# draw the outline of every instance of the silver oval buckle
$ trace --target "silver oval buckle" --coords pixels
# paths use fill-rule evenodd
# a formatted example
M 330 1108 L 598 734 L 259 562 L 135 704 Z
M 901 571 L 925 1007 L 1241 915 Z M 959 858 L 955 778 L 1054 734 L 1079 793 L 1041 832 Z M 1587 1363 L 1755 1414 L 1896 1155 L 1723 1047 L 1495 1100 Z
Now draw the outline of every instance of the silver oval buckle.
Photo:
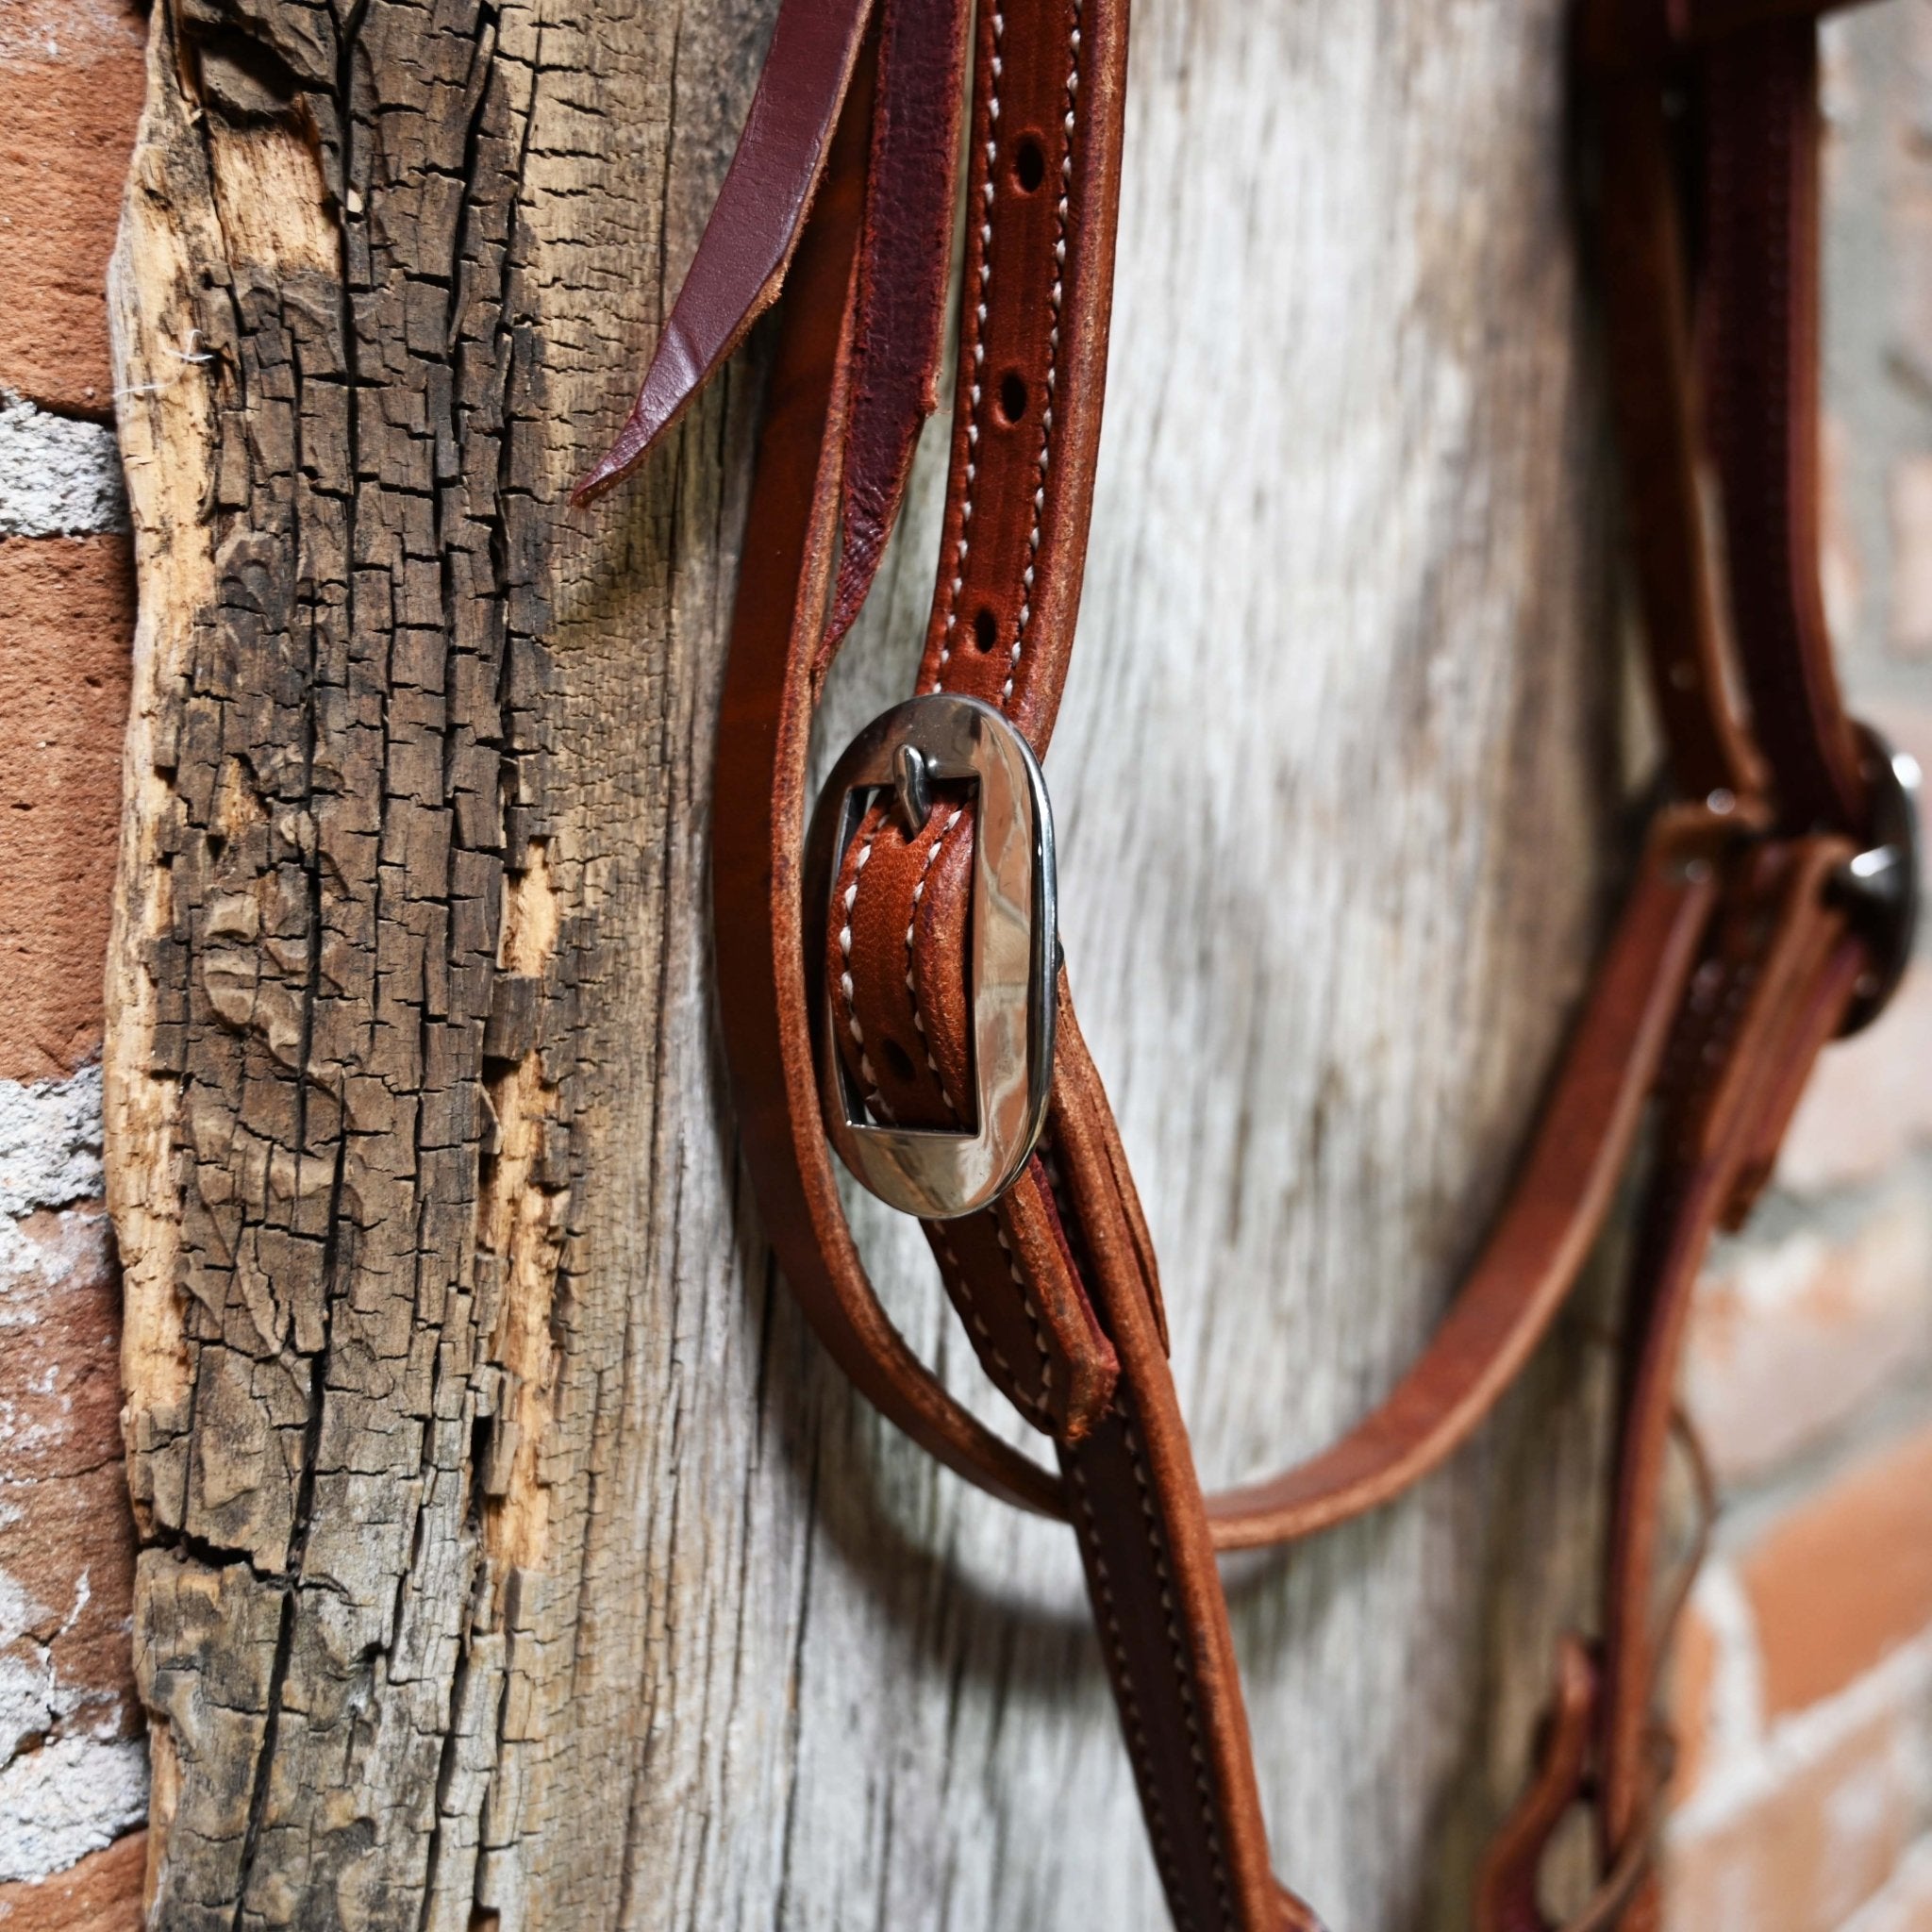
M 1911 960 L 1919 916 L 1922 855 L 1921 799 L 1923 777 L 1916 758 L 1897 749 L 1870 725 L 1857 725 L 1871 791 L 1873 845 L 1848 861 L 1838 874 L 1838 885 L 1868 933 L 1873 948 L 1873 967 L 1860 982 L 1840 1032 L 1843 1038 L 1868 1027 L 1885 1009 L 1903 979 Z
M 828 1136 L 849 1171 L 870 1191 L 905 1212 L 938 1221 L 967 1215 L 994 1202 L 1021 1173 L 1042 1130 L 1049 1103 L 1055 1034 L 1058 939 L 1053 824 L 1044 778 L 1028 743 L 1003 714 L 977 698 L 933 692 L 887 710 L 860 732 L 836 764 L 814 811 L 807 849 L 807 904 L 836 919 L 832 902 L 841 857 L 875 793 L 891 789 L 902 818 L 914 830 L 925 821 L 927 788 L 933 781 L 971 781 L 976 786 L 969 984 L 974 1116 L 969 1132 L 901 1128 L 872 1122 L 837 1050 L 832 989 L 823 982 L 822 944 L 810 963 L 816 1006 L 822 1108 Z

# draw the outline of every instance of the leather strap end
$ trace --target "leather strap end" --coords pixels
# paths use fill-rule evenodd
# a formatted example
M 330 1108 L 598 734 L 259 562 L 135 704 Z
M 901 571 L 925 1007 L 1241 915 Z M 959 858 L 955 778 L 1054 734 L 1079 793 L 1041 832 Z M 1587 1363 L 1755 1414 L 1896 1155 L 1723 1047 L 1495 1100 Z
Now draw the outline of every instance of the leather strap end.
M 1558 1641 L 1555 1684 L 1533 1779 L 1487 1848 L 1478 1879 L 1474 1914 L 1476 1932 L 1551 1932 L 1540 1900 L 1540 1878 L 1548 1845 L 1565 1814 L 1581 1796 L 1600 1691 L 1600 1673 L 1586 1645 L 1572 1634 Z
M 630 475 L 676 422 L 777 296 L 807 223 L 858 60 L 874 0 L 784 0 L 738 149 L 629 415 L 614 442 L 570 493 L 573 507 L 585 508 Z
M 944 345 L 971 0 L 882 0 L 878 81 L 860 258 L 850 406 L 844 443 L 841 497 L 841 557 L 831 607 L 813 674 L 817 679 L 857 617 L 871 588 L 902 505 L 922 425 L 939 407 L 937 377 Z
M 1058 1046 L 1047 1167 L 1077 1229 L 1090 1268 L 1135 1280 L 1148 1308 L 1163 1353 L 1172 1351 L 1155 1249 L 1108 1099 L 1080 1029 L 1063 968 L 1058 979 Z

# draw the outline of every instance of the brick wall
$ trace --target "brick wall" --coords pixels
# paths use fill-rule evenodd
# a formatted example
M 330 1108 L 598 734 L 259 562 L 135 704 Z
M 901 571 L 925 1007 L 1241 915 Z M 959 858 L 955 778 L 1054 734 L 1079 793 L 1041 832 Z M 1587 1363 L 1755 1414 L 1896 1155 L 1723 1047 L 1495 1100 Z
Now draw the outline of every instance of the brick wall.
M 1783 1157 L 1777 1184 L 1745 1236 L 1718 1251 L 1703 1283 L 1689 1346 L 1684 1393 L 1721 1479 L 1726 1507 L 1689 1618 L 1674 1691 L 1684 1751 L 1669 1839 L 1673 1932 L 1932 1932 L 1932 958 L 1923 959 L 1882 1027 L 1827 1054 Z M 1932 772 L 1932 0 L 1898 0 L 1828 27 L 1827 446 L 1831 475 L 1826 591 L 1855 705 Z
M 120 1481 L 114 1285 L 99 1191 L 100 998 L 132 612 L 127 550 L 114 466 L 101 284 L 140 89 L 143 21 L 125 0 L 0 0 L 0 230 L 9 272 L 0 315 L 0 1932 L 125 1932 L 138 1919 L 145 1770 L 126 1659 L 130 1535 Z M 1752 1232 L 1716 1255 L 1696 1310 L 1684 1391 L 1720 1474 L 1728 1506 L 1687 1624 L 1674 1693 L 1685 1748 L 1669 1845 L 1673 1932 L 1932 1932 L 1932 963 L 1882 1030 L 1830 1056 Z M 1897 1 L 1831 27 L 1831 597 L 1859 707 L 1932 767 L 1932 0 Z
M 142 88 L 144 19 L 121 0 L 0 0 L 0 1927 L 6 1932 L 129 1932 L 139 1922 L 147 1769 L 128 1657 L 132 1540 L 121 1468 L 117 1299 L 99 1166 L 101 995 L 132 621 L 130 561 L 111 429 L 103 277 Z

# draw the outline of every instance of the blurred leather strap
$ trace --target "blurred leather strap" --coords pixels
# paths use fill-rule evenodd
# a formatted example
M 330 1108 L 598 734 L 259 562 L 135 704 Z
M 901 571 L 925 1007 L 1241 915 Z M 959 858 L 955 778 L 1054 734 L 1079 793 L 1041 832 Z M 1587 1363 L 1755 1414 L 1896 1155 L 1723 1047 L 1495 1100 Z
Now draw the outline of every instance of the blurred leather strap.
M 1697 1274 L 1713 1230 L 1740 1224 L 1763 1183 L 1817 1053 L 1841 1029 L 1873 960 L 1837 884 L 1853 853 L 1873 843 L 1870 751 L 1841 704 L 1820 583 L 1818 12 L 1774 0 L 1585 0 L 1577 43 L 1596 139 L 1599 263 L 1636 575 L 1674 776 L 1683 791 L 1737 802 L 1766 832 L 1740 846 L 1660 1078 L 1657 1146 L 1632 1264 L 1601 1646 L 1565 1642 L 1538 1777 L 1491 1849 L 1478 1896 L 1480 1932 L 1546 1932 L 1536 1882 L 1552 1831 L 1574 1802 L 1591 1804 L 1603 1884 L 1564 1932 L 1603 1924 L 1653 1932 L 1661 1915 L 1653 1855 L 1662 1787 L 1657 1695 L 1672 1618 L 1657 1614 L 1667 1454 L 1685 1326 Z M 1615 1918 L 1596 1915 L 1613 1890 Z
M 1657 1642 L 1647 1619 L 1661 1455 L 1683 1302 L 1709 1231 L 1756 1188 L 1809 1064 L 1866 971 L 1863 950 L 1830 886 L 1864 833 L 1861 748 L 1837 701 L 1815 583 L 1814 297 L 1801 257 L 1816 242 L 1798 23 L 1775 6 L 1735 35 L 1716 0 L 1655 12 L 1607 0 L 1581 25 L 1604 115 L 1636 133 L 1628 166 L 1607 141 L 1606 245 L 1634 268 L 1610 292 L 1613 378 L 1659 707 L 1683 802 L 1657 814 L 1497 1225 L 1420 1359 L 1379 1407 L 1323 1455 L 1220 1496 L 1203 1495 L 1172 1380 L 1154 1246 L 1062 971 L 1049 1115 L 1038 1148 L 992 1208 L 926 1226 L 942 1280 L 986 1373 L 1054 1450 L 1049 1469 L 979 1425 L 903 1342 L 867 1279 L 841 1208 L 821 1108 L 814 1016 L 832 989 L 845 1073 L 879 1121 L 957 1129 L 973 1093 L 969 937 L 975 795 L 941 783 L 915 824 L 875 803 L 835 858 L 836 922 L 804 902 L 802 853 L 810 724 L 825 672 L 877 569 L 941 363 L 967 44 L 965 231 L 950 459 L 939 570 L 916 689 L 981 698 L 1044 754 L 1065 678 L 1079 598 L 1104 388 L 1125 75 L 1125 0 L 784 0 L 741 148 L 622 436 L 577 492 L 587 502 L 636 467 L 785 283 L 719 727 L 712 845 L 718 996 L 746 1162 L 778 1261 L 819 1334 L 860 1391 L 932 1454 L 997 1495 L 1073 1523 L 1161 1880 L 1176 1925 L 1289 1932 L 1319 1922 L 1273 1874 L 1216 1552 L 1304 1537 L 1395 1497 L 1468 1440 L 1545 1333 L 1591 1251 L 1653 1100 L 1665 1122 L 1634 1301 L 1606 1649 L 1570 1649 L 1552 1757 L 1490 1863 L 1482 1907 L 1491 1929 L 1529 1927 L 1546 1822 L 1595 1790 L 1607 1863 L 1593 1924 L 1645 1910 L 1647 1843 L 1661 1795 L 1650 1710 Z M 1746 34 L 1777 42 L 1770 65 L 1738 63 L 1712 129 L 1711 205 L 1744 239 L 1687 268 L 1658 64 L 1729 59 Z M 1774 587 L 1740 599 L 1716 570 L 1700 507 L 1712 451 L 1724 475 L 1728 553 L 1758 560 Z M 1700 303 L 1727 332 L 1774 293 L 1784 322 L 1740 362 L 1689 325 Z M 1780 172 L 1757 201 L 1749 179 L 1766 152 Z

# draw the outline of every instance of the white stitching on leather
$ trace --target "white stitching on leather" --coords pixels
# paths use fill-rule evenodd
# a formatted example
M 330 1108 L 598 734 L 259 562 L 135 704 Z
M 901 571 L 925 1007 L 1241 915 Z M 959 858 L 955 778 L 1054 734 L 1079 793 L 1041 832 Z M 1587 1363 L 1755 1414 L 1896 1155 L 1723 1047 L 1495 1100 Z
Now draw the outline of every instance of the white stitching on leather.
M 1002 706 L 1010 701 L 1032 612 L 1031 597 L 1035 580 L 1035 560 L 1040 545 L 1051 447 L 1069 214 L 1074 137 L 1076 124 L 1074 108 L 1080 73 L 1080 0 L 1073 0 L 1074 24 L 1070 33 L 1070 64 L 1066 90 L 1067 107 L 1062 119 L 1067 146 L 1061 163 L 1060 191 L 1056 208 L 1055 278 L 1051 292 L 1053 321 L 1050 327 L 1045 375 L 1045 400 L 1041 412 L 1039 480 L 1034 492 L 1027 561 L 1023 577 L 1025 595 L 1020 609 L 1016 636 L 1009 657 L 1008 673 L 1001 691 Z
M 1150 1744 L 1141 1723 L 1123 1632 L 1119 1624 L 1109 1574 L 1102 1551 L 1099 1528 L 1083 1469 L 1075 1460 L 1068 1465 L 1078 1495 L 1102 1613 L 1112 1650 L 1123 1718 L 1129 1746 L 1141 1770 L 1141 1783 L 1150 1836 L 1175 1917 L 1177 1932 L 1193 1932 L 1192 1922 L 1182 1902 L 1180 1878 L 1165 1817 L 1159 1803 Z
M 990 283 L 998 126 L 1001 110 L 999 84 L 1003 70 L 1004 11 L 996 6 L 992 14 L 993 50 L 991 66 L 992 83 L 990 92 L 990 137 L 985 145 L 988 175 L 982 189 L 983 211 L 979 228 L 980 257 L 973 338 L 974 373 L 970 393 L 971 412 L 967 425 L 968 448 L 960 531 L 956 543 L 953 576 L 950 580 L 945 627 L 932 691 L 941 690 L 943 671 L 950 658 L 958 617 L 957 601 L 963 583 L 964 563 L 969 553 L 979 428 L 975 419 L 982 402 L 985 345 L 981 335 L 988 318 L 987 291 Z
M 993 1225 L 996 1241 L 1007 1259 L 1009 1275 L 1019 1291 L 1023 1307 L 1028 1318 L 1041 1361 L 1042 1402 L 1049 1400 L 1053 1383 L 1053 1362 L 1044 1336 L 1043 1325 L 1036 1305 L 1003 1229 L 999 1224 L 996 1208 L 986 1210 Z
M 1124 1400 L 1120 1400 L 1121 1426 L 1139 1491 L 1150 1550 L 1160 1584 L 1160 1598 L 1194 1770 L 1194 1779 L 1215 1874 L 1215 1884 L 1226 1924 L 1236 1923 L 1227 1879 L 1225 1856 L 1215 1821 L 1212 1793 L 1191 1682 L 1188 1674 L 1184 1643 L 1175 1616 L 1171 1575 L 1161 1543 L 1158 1516 L 1156 1511 L 1142 1451 Z
M 1013 1367 L 998 1346 L 977 1306 L 967 1271 L 961 1266 L 950 1243 L 935 1224 L 928 1224 L 967 1320 L 985 1342 L 987 1353 L 1009 1384 L 1009 1398 L 1042 1423 L 1050 1421 L 1044 1400 L 1020 1388 Z
M 925 888 L 926 878 L 945 840 L 962 816 L 962 808 L 954 809 L 932 842 L 911 896 L 914 918 L 909 919 L 906 931 L 907 967 L 905 982 L 912 1008 L 912 1023 L 925 1047 L 924 1054 L 925 1064 L 934 1076 L 941 1098 L 953 1119 L 959 1120 L 958 1110 L 945 1086 L 943 1077 L 931 1053 L 919 1009 L 914 954 L 916 913 Z
M 860 1073 L 866 1086 L 865 1103 L 887 1120 L 894 1118 L 891 1108 L 878 1089 L 876 1077 L 866 1052 L 864 1036 L 857 1011 L 854 984 L 850 969 L 853 937 L 851 920 L 861 875 L 870 858 L 878 832 L 875 826 L 858 854 L 852 880 L 842 898 L 843 922 L 838 934 L 842 964 L 839 985 L 846 1006 L 848 1029 L 859 1051 Z

